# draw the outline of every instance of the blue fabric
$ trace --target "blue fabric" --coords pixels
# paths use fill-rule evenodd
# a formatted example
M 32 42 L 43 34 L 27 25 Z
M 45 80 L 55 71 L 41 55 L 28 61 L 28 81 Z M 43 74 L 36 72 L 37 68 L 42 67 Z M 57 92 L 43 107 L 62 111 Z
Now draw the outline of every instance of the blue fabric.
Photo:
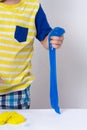
M 60 114 L 59 102 L 58 99 L 59 101 L 58 97 L 58 93 L 57 86 L 58 88 L 57 84 L 57 80 L 56 67 L 56 52 L 55 48 L 52 48 L 52 46 L 50 42 L 51 36 L 59 36 L 64 35 L 62 34 L 66 31 L 62 28 L 57 27 L 55 28 L 50 32 L 48 37 L 49 45 L 49 53 L 50 67 L 50 100 L 52 108 L 58 113 Z
M 10 96 L 9 100 L 11 108 L 13 105 L 14 107 L 14 96 L 15 98 L 14 93 L 10 93 L 9 96 Z
M 30 105 L 30 86 L 28 87 L 24 90 L 22 90 L 14 92 L 8 93 L 9 94 L 0 95 L 0 109 L 29 109 Z
M 35 21 L 36 30 L 37 30 L 36 38 L 40 41 L 44 40 L 44 39 L 52 29 L 49 24 L 47 20 L 46 16 L 41 6 L 40 4 L 40 6 L 36 16 Z
M 19 26 L 16 26 L 15 35 L 14 36 L 17 41 L 22 42 L 26 41 L 27 36 L 28 32 L 28 28 L 23 27 Z M 20 35 L 19 36 L 19 34 L 20 34 Z

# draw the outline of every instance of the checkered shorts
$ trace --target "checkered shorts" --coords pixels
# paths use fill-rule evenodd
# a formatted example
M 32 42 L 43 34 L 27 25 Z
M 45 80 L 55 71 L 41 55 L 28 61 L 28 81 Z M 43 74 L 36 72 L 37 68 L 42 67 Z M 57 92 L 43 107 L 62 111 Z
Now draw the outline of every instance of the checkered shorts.
M 0 95 L 0 109 L 29 109 L 30 105 L 30 86 L 28 87 L 24 90 L 20 91 L 12 92 L 8 94 L 2 95 Z

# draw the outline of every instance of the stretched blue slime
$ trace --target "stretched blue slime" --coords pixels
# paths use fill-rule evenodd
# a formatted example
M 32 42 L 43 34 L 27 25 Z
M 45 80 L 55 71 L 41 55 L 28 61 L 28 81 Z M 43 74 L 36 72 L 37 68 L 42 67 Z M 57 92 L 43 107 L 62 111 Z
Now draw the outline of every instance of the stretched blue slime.
M 51 43 L 50 42 L 51 36 L 62 36 L 65 32 L 65 30 L 64 29 L 59 27 L 55 27 L 49 34 L 48 38 L 49 46 L 49 54 L 50 68 L 50 102 L 51 106 L 57 113 L 61 114 L 59 105 L 58 92 L 57 80 L 56 67 L 56 49 L 52 47 Z

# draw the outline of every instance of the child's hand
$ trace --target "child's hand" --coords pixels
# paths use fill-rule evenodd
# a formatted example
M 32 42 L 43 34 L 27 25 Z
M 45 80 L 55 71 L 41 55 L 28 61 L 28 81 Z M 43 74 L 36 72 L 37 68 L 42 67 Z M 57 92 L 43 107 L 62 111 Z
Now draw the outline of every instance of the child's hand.
M 3 79 L 0 78 L 0 83 L 3 83 Z
M 64 40 L 64 35 L 63 35 L 59 37 L 57 36 L 51 36 L 51 38 L 50 42 L 52 45 L 52 47 L 57 49 L 60 48 Z

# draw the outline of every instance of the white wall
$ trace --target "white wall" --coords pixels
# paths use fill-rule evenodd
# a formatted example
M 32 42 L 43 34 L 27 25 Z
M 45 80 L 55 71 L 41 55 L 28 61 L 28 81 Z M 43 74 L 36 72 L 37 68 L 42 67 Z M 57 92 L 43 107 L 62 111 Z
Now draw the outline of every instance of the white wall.
M 41 0 L 42 6 L 44 9 L 46 13 L 48 20 L 52 27 L 59 26 L 64 27 L 66 31 L 65 38 L 63 45 L 58 51 L 57 49 L 57 70 L 59 85 L 59 95 L 60 107 L 63 108 L 87 108 L 87 35 L 87 1 L 85 0 Z M 31 92 L 31 108 L 50 108 L 49 99 L 49 60 L 48 51 L 43 48 L 37 40 L 35 42 L 35 50 L 33 60 L 33 70 L 32 72 L 34 73 L 36 77 L 32 85 Z

